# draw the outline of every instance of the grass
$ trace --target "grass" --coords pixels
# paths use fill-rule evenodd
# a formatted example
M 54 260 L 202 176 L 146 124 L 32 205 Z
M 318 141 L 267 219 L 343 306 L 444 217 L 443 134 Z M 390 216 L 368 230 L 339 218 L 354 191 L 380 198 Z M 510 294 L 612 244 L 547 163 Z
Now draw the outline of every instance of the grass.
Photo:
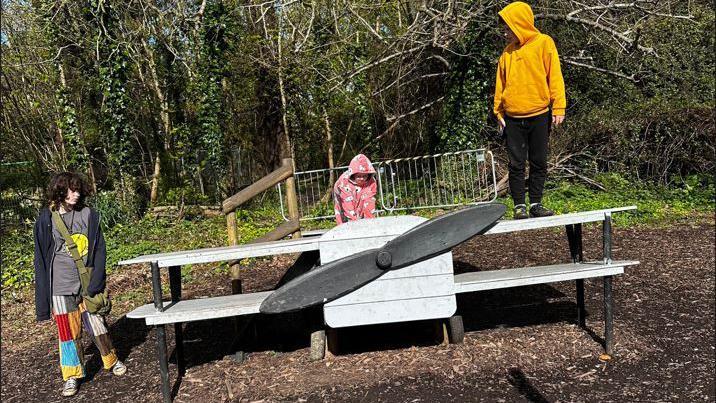
M 666 225 L 696 215 L 713 214 L 716 207 L 714 199 L 715 187 L 712 177 L 689 177 L 680 186 L 666 187 L 627 181 L 618 175 L 606 174 L 597 178 L 609 191 L 595 190 L 583 184 L 564 181 L 553 184 L 546 189 L 542 203 L 559 214 L 636 205 L 638 210 L 625 214 L 614 215 L 614 225 L 623 227 L 638 225 Z M 513 205 L 512 200 L 508 197 L 499 200 L 508 206 L 507 216 L 511 218 Z

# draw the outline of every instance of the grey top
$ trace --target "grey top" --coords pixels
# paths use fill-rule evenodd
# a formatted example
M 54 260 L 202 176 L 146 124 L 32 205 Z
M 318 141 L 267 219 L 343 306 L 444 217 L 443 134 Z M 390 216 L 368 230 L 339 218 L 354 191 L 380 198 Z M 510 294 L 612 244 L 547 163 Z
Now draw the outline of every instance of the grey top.
M 52 228 L 52 232 L 55 244 L 55 248 L 52 265 L 52 295 L 74 295 L 79 294 L 81 285 L 78 271 L 75 262 L 65 244 L 64 239 L 53 223 Z M 78 251 L 86 263 L 88 248 L 88 230 L 90 210 L 88 207 L 84 207 L 81 211 L 71 211 L 60 215 L 61 216 L 67 228 L 78 247 Z

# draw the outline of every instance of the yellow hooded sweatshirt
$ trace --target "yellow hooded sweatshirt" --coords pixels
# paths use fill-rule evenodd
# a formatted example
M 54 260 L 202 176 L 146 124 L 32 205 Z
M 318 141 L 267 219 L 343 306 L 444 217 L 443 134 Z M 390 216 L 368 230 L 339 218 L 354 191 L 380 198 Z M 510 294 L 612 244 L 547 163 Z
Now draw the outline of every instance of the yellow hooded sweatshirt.
M 508 45 L 504 50 L 499 60 L 496 78 L 496 88 L 494 98 L 494 112 L 499 119 L 506 115 L 517 118 L 523 118 L 539 115 L 547 111 L 551 104 L 553 115 L 564 116 L 566 105 L 565 89 L 557 50 L 553 39 L 535 28 L 533 12 L 529 5 L 523 2 L 513 2 L 500 11 L 499 15 L 519 40 Z

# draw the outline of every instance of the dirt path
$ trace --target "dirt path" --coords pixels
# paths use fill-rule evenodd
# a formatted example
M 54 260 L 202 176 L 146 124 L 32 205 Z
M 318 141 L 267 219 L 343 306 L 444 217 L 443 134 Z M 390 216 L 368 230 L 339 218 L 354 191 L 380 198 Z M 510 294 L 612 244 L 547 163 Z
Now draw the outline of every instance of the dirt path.
M 313 401 L 416 402 L 457 401 L 590 401 L 715 401 L 715 391 L 714 224 L 712 220 L 698 225 L 678 224 L 665 228 L 618 229 L 615 233 L 615 259 L 639 259 L 642 263 L 614 281 L 616 355 L 608 364 L 598 361 L 603 333 L 601 280 L 586 280 L 587 331 L 575 326 L 574 286 L 572 282 L 459 295 L 458 311 L 464 318 L 467 335 L 464 344 L 444 346 L 435 343 L 432 324 L 423 322 L 340 330 L 341 355 L 331 360 L 311 363 L 308 359 L 308 336 L 299 323 L 286 319 L 280 327 L 262 320 L 255 321 L 260 339 L 251 346 L 252 353 L 243 364 L 224 357 L 231 353 L 233 323 L 226 319 L 185 324 L 185 338 L 188 367 L 186 376 L 174 388 L 177 402 Z M 3 297 L 2 328 L 2 401 L 136 401 L 160 401 L 159 382 L 154 335 L 139 322 L 116 316 L 109 320 L 118 353 L 130 367 L 127 375 L 119 378 L 100 370 L 97 349 L 87 345 L 89 382 L 83 383 L 78 398 L 60 399 L 61 382 L 53 327 L 39 327 L 32 322 L 32 305 L 21 305 L 32 296 Z M 545 230 L 477 238 L 455 250 L 456 271 L 485 270 L 568 261 L 565 233 Z M 271 288 L 290 262 L 285 258 L 258 262 L 244 273 L 247 292 Z M 186 294 L 217 295 L 228 293 L 227 275 L 201 269 L 187 285 Z M 151 296 L 145 269 L 135 267 L 113 277 L 111 287 Z M 598 226 L 585 229 L 585 259 L 601 257 L 601 234 Z M 130 310 L 135 304 L 119 301 L 115 315 Z M 177 374 L 172 361 L 171 374 Z

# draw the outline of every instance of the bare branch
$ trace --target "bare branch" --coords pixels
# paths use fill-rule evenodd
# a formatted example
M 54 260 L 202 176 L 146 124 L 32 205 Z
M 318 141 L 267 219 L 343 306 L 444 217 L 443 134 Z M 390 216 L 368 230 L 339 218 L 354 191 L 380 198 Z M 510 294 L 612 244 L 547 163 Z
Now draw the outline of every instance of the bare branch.
M 623 78 L 633 82 L 638 82 L 639 80 L 637 79 L 635 74 L 627 75 L 623 73 L 591 65 L 584 63 L 578 62 L 569 58 L 565 57 L 563 61 L 568 64 L 580 67 L 588 68 L 589 69 Z

